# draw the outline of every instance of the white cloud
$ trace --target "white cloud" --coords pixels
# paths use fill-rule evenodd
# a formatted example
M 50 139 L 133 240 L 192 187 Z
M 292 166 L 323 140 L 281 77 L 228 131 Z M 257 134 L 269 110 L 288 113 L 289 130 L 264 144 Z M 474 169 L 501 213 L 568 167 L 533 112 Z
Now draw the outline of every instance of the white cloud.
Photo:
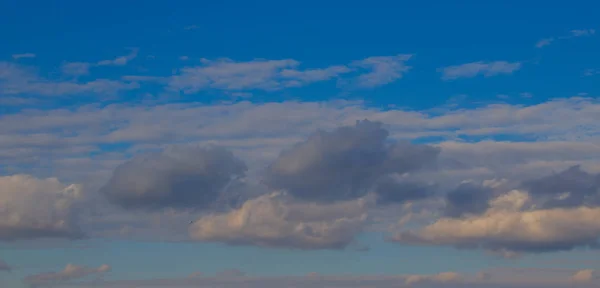
M 35 287 L 44 286 L 52 286 L 65 283 L 74 280 L 86 277 L 92 275 L 102 274 L 110 271 L 111 267 L 105 264 L 100 266 L 97 268 L 92 268 L 70 264 L 68 264 L 62 271 L 58 272 L 51 272 L 32 275 L 25 278 L 24 282 Z
M 595 29 L 574 29 L 573 31 L 572 29 L 568 35 L 566 35 L 558 37 L 551 37 L 542 39 L 537 42 L 535 46 L 538 48 L 541 48 L 549 45 L 559 40 L 565 40 L 578 37 L 591 36 L 595 34 Z
M 34 96 L 65 96 L 87 94 L 112 94 L 127 90 L 137 89 L 139 85 L 133 82 L 124 82 L 106 79 L 97 79 L 87 82 L 67 81 L 61 80 L 47 79 L 39 76 L 34 69 L 28 67 L 6 62 L 0 62 L 0 93 L 4 95 L 17 95 L 28 94 Z
M 357 85 L 361 87 L 374 87 L 384 85 L 392 82 L 403 77 L 411 68 L 404 63 L 413 56 L 406 54 L 402 55 L 390 56 L 381 56 L 371 57 L 358 61 L 351 62 L 351 66 L 358 67 L 371 70 L 370 71 L 357 77 Z
M 55 178 L 39 179 L 26 175 L 0 176 L 0 240 L 11 240 L 41 238 L 74 238 L 81 237 L 82 233 L 77 226 L 75 219 L 75 204 L 82 196 L 81 185 L 64 185 Z
M 306 202 L 297 202 L 279 193 L 273 193 L 249 200 L 238 209 L 227 213 L 203 216 L 197 220 L 190 226 L 189 231 L 191 238 L 200 241 L 208 241 L 223 242 L 231 244 L 249 244 L 261 246 L 312 249 L 343 248 L 352 242 L 356 235 L 361 232 L 367 216 L 366 211 L 367 200 L 362 199 L 331 204 L 318 204 Z
M 442 80 L 452 80 L 460 78 L 472 78 L 481 75 L 488 77 L 504 74 L 511 74 L 521 68 L 522 64 L 518 62 L 497 61 L 491 62 L 478 61 L 454 66 L 450 66 L 438 69 L 442 74 Z
M 92 64 L 85 62 L 66 62 L 68 63 L 64 63 L 61 67 L 62 73 L 67 75 L 74 76 L 78 76 L 85 75 L 89 74 L 89 69 L 92 65 Z
M 109 60 L 102 60 L 97 63 L 97 65 L 102 66 L 123 66 L 125 65 L 132 60 L 136 58 L 138 53 L 138 49 L 136 48 L 132 48 L 131 50 L 130 48 L 130 53 L 128 55 L 116 57 L 115 59 Z

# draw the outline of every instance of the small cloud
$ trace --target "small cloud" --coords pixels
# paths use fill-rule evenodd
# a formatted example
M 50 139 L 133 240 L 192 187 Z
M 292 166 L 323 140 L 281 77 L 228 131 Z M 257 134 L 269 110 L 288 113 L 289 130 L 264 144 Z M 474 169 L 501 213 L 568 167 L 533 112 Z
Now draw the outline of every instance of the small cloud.
M 35 58 L 36 56 L 36 54 L 30 53 L 23 53 L 21 54 L 14 54 L 12 55 L 13 59 L 17 59 L 16 60 L 23 58 Z
M 588 269 L 584 269 L 586 270 L 582 270 L 578 271 L 571 276 L 571 280 L 578 283 L 587 283 L 591 282 L 594 278 L 594 270 Z
M 538 41 L 535 46 L 538 48 L 542 48 L 543 47 L 551 44 L 551 43 L 556 40 L 553 38 L 546 38 Z
M 593 29 L 585 29 L 581 30 L 571 30 L 571 35 L 574 37 L 589 36 L 595 34 L 595 30 Z
M 138 48 L 134 48 L 130 49 L 131 52 L 127 55 L 118 57 L 112 60 L 103 60 L 98 62 L 97 65 L 102 66 L 121 66 L 125 65 L 130 61 L 137 57 L 138 52 Z
M 571 30 L 569 34 L 569 35 L 564 36 L 556 37 L 545 38 L 538 41 L 535 46 L 538 48 L 541 48 L 547 46 L 551 44 L 557 40 L 564 40 L 573 38 L 578 37 L 590 36 L 595 34 L 595 29 L 578 29 L 574 30 Z
M 68 264 L 62 271 L 58 272 L 50 272 L 32 275 L 25 278 L 24 282 L 33 286 L 53 285 L 66 283 L 67 282 L 85 277 L 96 274 L 101 274 L 111 271 L 111 266 L 104 264 L 97 268 L 90 268 L 82 266 L 72 265 L 74 264 Z
M 472 78 L 481 75 L 488 77 L 504 74 L 511 74 L 521 68 L 522 64 L 519 62 L 513 62 L 501 61 L 487 62 L 480 61 L 440 68 L 437 70 L 442 73 L 442 80 L 452 80 L 460 78 Z
M 497 97 L 497 98 L 505 100 L 510 98 L 510 96 L 505 94 L 499 94 L 495 96 Z
M 187 56 L 180 56 L 179 59 L 180 60 L 184 61 L 189 60 L 189 57 Z
M 369 88 L 385 85 L 403 77 L 412 67 L 406 65 L 405 62 L 412 58 L 412 55 L 408 55 L 400 54 L 402 55 L 390 56 L 383 56 L 371 57 L 351 63 L 351 66 L 368 69 L 371 71 L 357 77 L 357 86 Z
M 189 278 L 195 278 L 202 277 L 203 275 L 203 273 L 201 272 L 195 272 L 191 273 L 188 277 Z
M 584 69 L 583 76 L 587 77 L 596 75 L 600 74 L 600 70 L 598 69 L 586 69 L 585 71 Z
M 201 27 L 197 26 L 198 25 L 190 25 L 185 27 L 184 26 L 184 30 L 195 30 Z

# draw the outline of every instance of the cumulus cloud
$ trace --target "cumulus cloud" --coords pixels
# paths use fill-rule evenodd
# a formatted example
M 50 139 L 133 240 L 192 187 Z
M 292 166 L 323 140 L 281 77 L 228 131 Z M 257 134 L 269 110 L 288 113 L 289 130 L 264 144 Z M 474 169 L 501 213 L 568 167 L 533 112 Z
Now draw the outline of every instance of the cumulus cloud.
M 442 80 L 452 80 L 460 78 L 472 78 L 481 75 L 488 77 L 504 74 L 511 74 L 521 68 L 522 64 L 518 62 L 496 61 L 490 62 L 479 61 L 459 65 L 446 67 L 438 69 L 442 74 Z
M 490 207 L 484 214 L 468 216 L 463 218 L 438 218 L 434 223 L 421 228 L 416 231 L 400 231 L 393 239 L 398 242 L 414 244 L 439 245 L 448 245 L 462 247 L 481 248 L 502 253 L 537 252 L 568 250 L 578 247 L 595 246 L 600 235 L 600 224 L 595 219 L 600 216 L 600 208 L 583 206 L 571 208 L 535 209 L 535 205 L 531 205 L 531 198 L 526 192 L 514 190 L 509 193 L 500 195 L 490 201 Z
M 311 135 L 308 139 L 281 153 L 274 163 L 269 166 L 264 179 L 265 183 L 273 189 L 284 189 L 297 198 L 318 201 L 327 201 L 344 200 L 358 198 L 367 194 L 378 179 L 386 175 L 394 173 L 401 174 L 414 171 L 435 163 L 439 150 L 430 146 L 413 144 L 402 142 L 391 144 L 386 143 L 389 132 L 383 128 L 382 123 L 366 121 L 357 121 L 356 126 L 346 126 L 330 131 L 319 131 Z
M 83 236 L 81 231 L 77 225 L 76 216 L 76 204 L 82 197 L 82 187 L 76 184 L 66 185 L 55 178 L 40 179 L 27 175 L 0 176 L 0 240 L 10 241 L 15 240 L 41 238 L 79 238 Z
M 105 264 L 100 266 L 97 268 L 91 268 L 83 266 L 79 266 L 71 264 L 68 264 L 62 271 L 58 272 L 50 272 L 38 274 L 27 276 L 24 280 L 24 282 L 34 287 L 49 286 L 57 285 L 66 283 L 70 281 L 83 278 L 88 276 L 101 274 L 109 272 L 111 269 L 111 267 Z
M 446 194 L 446 204 L 444 214 L 449 217 L 459 217 L 465 214 L 480 214 L 489 209 L 489 201 L 492 196 L 493 188 L 482 185 L 480 185 L 470 182 L 465 183 L 462 183 L 456 188 Z
M 131 160 L 117 167 L 108 183 L 99 191 L 106 196 L 111 202 L 126 208 L 156 209 L 169 207 L 174 208 L 181 208 L 202 209 L 211 206 L 218 198 L 220 193 L 234 178 L 243 176 L 246 170 L 246 165 L 229 151 L 223 148 L 213 146 L 209 147 L 173 147 L 166 149 L 161 152 L 138 155 Z
M 196 220 L 189 228 L 190 238 L 200 241 L 222 242 L 234 245 L 255 245 L 259 246 L 306 249 L 342 249 L 351 243 L 356 235 L 361 232 L 367 216 L 366 211 L 369 200 L 361 199 L 330 204 L 320 204 L 298 201 L 280 192 L 276 192 L 246 201 L 239 209 L 224 213 L 207 215 Z

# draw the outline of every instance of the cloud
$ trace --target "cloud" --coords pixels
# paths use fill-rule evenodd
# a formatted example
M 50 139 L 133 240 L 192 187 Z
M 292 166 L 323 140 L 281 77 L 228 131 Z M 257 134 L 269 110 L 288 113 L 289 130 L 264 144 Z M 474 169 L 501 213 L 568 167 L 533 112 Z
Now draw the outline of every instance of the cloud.
M 522 191 L 514 190 L 509 193 L 501 195 L 491 200 L 487 211 L 480 215 L 473 215 L 458 219 L 454 218 L 438 218 L 434 223 L 421 228 L 417 231 L 401 231 L 395 235 L 394 240 L 402 243 L 434 245 L 448 245 L 462 247 L 481 248 L 493 251 L 513 253 L 528 252 L 541 252 L 567 250 L 577 247 L 596 246 L 600 233 L 600 225 L 595 219 L 600 216 L 600 208 L 582 206 L 570 208 L 536 209 L 529 194 Z
M 349 245 L 357 234 L 361 232 L 367 216 L 366 211 L 368 200 L 361 199 L 330 204 L 320 204 L 298 201 L 280 192 L 276 192 L 249 200 L 238 209 L 225 213 L 208 215 L 199 218 L 189 228 L 190 237 L 198 241 L 221 242 L 233 245 L 254 245 L 266 247 L 292 248 L 299 249 L 342 249 Z
M 569 34 L 564 36 L 556 37 L 545 38 L 538 41 L 535 46 L 538 48 L 541 48 L 549 45 L 559 40 L 565 40 L 578 37 L 591 36 L 595 34 L 595 29 L 573 29 L 575 30 L 571 30 Z
M 68 264 L 62 271 L 58 272 L 51 272 L 38 274 L 27 276 L 24 280 L 25 283 L 30 285 L 34 287 L 47 286 L 52 286 L 66 283 L 70 281 L 83 278 L 88 276 L 101 274 L 109 272 L 111 269 L 111 267 L 105 264 L 100 266 L 97 268 L 92 268 L 70 264 Z
M 366 87 L 368 88 L 385 85 L 403 77 L 412 67 L 405 65 L 405 62 L 409 60 L 413 55 L 402 54 L 401 55 L 391 56 L 383 56 L 371 57 L 358 61 L 351 62 L 351 66 L 358 67 L 371 70 L 369 71 L 371 72 L 358 76 L 356 82 L 359 87 Z
M 455 189 L 446 194 L 446 204 L 444 214 L 448 217 L 459 217 L 468 214 L 480 214 L 486 211 L 489 207 L 489 201 L 492 196 L 493 188 L 482 185 L 478 185 L 473 183 L 467 182 L 468 183 L 463 183 Z
M 200 209 L 207 208 L 217 200 L 220 192 L 236 177 L 243 176 L 247 168 L 245 164 L 226 149 L 215 147 L 174 147 L 158 153 L 137 156 L 131 160 L 117 167 L 108 183 L 99 192 L 103 194 L 112 202 L 125 208 L 157 209 L 166 207 Z
M 139 85 L 133 82 L 124 82 L 105 79 L 97 79 L 87 82 L 68 81 L 48 79 L 39 76 L 34 69 L 28 67 L 6 62 L 0 62 L 0 93 L 4 95 L 22 95 L 45 96 L 65 96 L 83 94 L 114 94 L 126 90 L 138 89 Z
M 284 189 L 297 198 L 315 201 L 329 201 L 353 199 L 361 197 L 367 194 L 378 179 L 386 175 L 394 173 L 401 174 L 414 171 L 435 163 L 439 150 L 431 146 L 412 144 L 401 142 L 389 145 L 385 142 L 389 132 L 383 128 L 382 124 L 366 120 L 358 122 L 353 126 L 347 126 L 336 129 L 330 132 L 324 131 L 319 131 L 309 136 L 307 141 L 299 143 L 292 148 L 282 152 L 276 160 L 268 168 L 263 182 L 273 189 Z
M 553 38 L 545 38 L 538 41 L 535 46 L 538 48 L 542 48 L 542 47 L 550 45 L 551 43 L 555 41 L 555 39 Z
M 68 185 L 61 184 L 56 178 L 38 179 L 28 175 L 0 176 L 0 240 L 8 241 L 38 238 L 79 238 L 83 236 L 75 221 L 77 201 L 82 198 L 82 187 L 76 184 Z
M 595 271 L 591 269 L 583 269 L 585 270 L 576 271 L 571 278 L 574 282 L 581 283 L 591 283 L 594 278 Z
M 481 75 L 488 77 L 504 74 L 511 74 L 521 68 L 522 64 L 518 62 L 497 61 L 491 62 L 478 61 L 449 67 L 439 68 L 438 71 L 442 73 L 442 80 L 453 80 L 461 78 L 472 78 Z
M 589 206 L 596 206 L 600 205 L 600 174 L 591 174 L 581 170 L 581 166 L 577 165 L 556 174 L 525 182 L 524 185 L 528 190 L 530 194 L 541 200 L 544 200 L 543 207 L 549 208 L 564 207 L 576 207 L 584 205 Z
M 21 54 L 14 54 L 13 53 L 12 58 L 17 60 L 19 59 L 26 58 L 35 58 L 36 56 L 35 54 L 31 53 L 23 53 Z
M 1 259 L 0 260 L 0 272 L 5 271 L 11 271 L 12 269 L 12 267 L 10 266 L 5 262 Z
M 98 62 L 97 63 L 98 66 L 123 66 L 125 65 L 132 60 L 136 58 L 138 53 L 139 49 L 135 48 L 129 49 L 131 51 L 128 55 L 116 57 L 115 59 L 109 60 L 102 60 Z
M 453 272 L 443 272 L 438 274 L 432 275 L 410 275 L 406 277 L 405 282 L 406 285 L 412 285 L 425 282 L 425 283 L 429 282 L 438 283 L 447 283 L 458 282 L 463 279 L 460 274 Z

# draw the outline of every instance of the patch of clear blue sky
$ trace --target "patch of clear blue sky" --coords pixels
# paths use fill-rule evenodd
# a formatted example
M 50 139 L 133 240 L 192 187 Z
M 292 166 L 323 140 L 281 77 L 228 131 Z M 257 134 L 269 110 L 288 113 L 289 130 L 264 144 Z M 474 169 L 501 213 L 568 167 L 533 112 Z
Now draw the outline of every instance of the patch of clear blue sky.
M 166 76 L 184 64 L 177 57 L 185 55 L 193 59 L 227 57 L 241 62 L 256 58 L 275 59 L 296 58 L 305 68 L 320 68 L 370 57 L 409 53 L 416 55 L 406 63 L 414 68 L 403 78 L 386 86 L 342 93 L 332 81 L 273 93 L 259 92 L 250 100 L 255 102 L 291 100 L 324 101 L 332 98 L 363 99 L 370 105 L 384 108 L 390 104 L 415 109 L 427 109 L 444 104 L 453 96 L 464 94 L 469 96 L 460 103 L 496 101 L 498 93 L 510 96 L 507 101 L 514 104 L 535 104 L 556 97 L 566 97 L 585 92 L 592 96 L 600 94 L 597 76 L 582 77 L 583 69 L 600 68 L 599 37 L 583 37 L 554 43 L 541 49 L 533 47 L 539 39 L 567 35 L 571 29 L 600 29 L 599 1 L 279 1 L 73 1 L 42 1 L 10 0 L 0 2 L 0 59 L 8 60 L 16 53 L 35 53 L 38 57 L 19 61 L 39 67 L 42 73 L 53 74 L 63 61 L 93 62 L 127 54 L 126 47 L 139 47 L 139 56 L 127 66 L 96 68 L 92 77 L 116 78 L 125 74 Z M 379 236 L 368 234 L 362 240 L 373 248 L 367 252 L 314 251 L 305 252 L 242 247 L 232 249 L 223 245 L 92 241 L 90 249 L 19 250 L 7 248 L 0 250 L 0 257 L 19 269 L 1 279 L 15 288 L 22 277 L 32 273 L 62 269 L 68 263 L 96 266 L 105 263 L 114 266 L 114 278 L 175 277 L 197 271 L 209 273 L 234 267 L 257 275 L 302 274 L 314 271 L 325 273 L 428 273 L 449 270 L 472 272 L 488 266 L 513 265 L 511 261 L 492 258 L 477 251 L 460 251 L 449 248 L 407 247 L 383 242 Z M 513 74 L 487 78 L 479 77 L 446 82 L 441 80 L 436 68 L 483 60 L 524 61 L 524 67 Z M 545 259 L 555 257 L 583 257 L 581 253 L 532 256 L 515 265 L 543 267 Z M 73 97 L 39 107 L 45 109 L 98 102 L 97 98 Z M 208 102 L 221 99 L 222 92 L 208 91 L 184 97 L 181 101 Z M 100 102 L 138 101 L 145 92 L 156 92 L 155 86 L 124 95 L 121 99 Z M 519 97 L 524 91 L 533 94 L 532 98 Z M 104 147 L 109 151 L 119 147 Z

